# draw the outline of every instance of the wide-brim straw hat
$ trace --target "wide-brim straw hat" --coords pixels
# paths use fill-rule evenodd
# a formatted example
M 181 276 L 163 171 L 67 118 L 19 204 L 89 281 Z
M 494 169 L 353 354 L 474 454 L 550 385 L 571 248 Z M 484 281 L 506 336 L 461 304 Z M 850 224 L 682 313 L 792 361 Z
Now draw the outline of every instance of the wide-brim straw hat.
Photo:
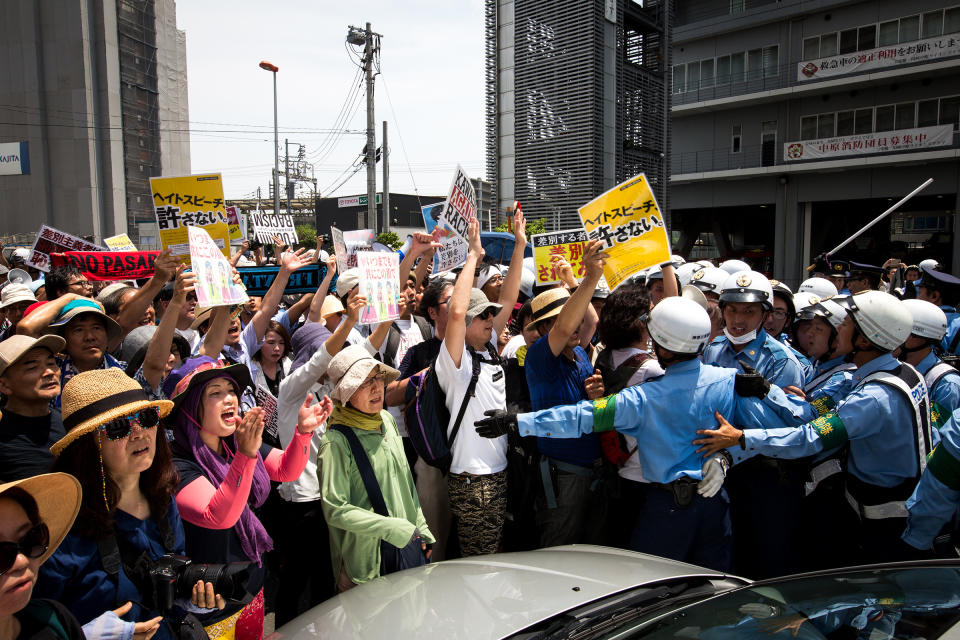
M 204 308 L 198 308 L 195 312 L 195 318 L 189 328 L 193 330 L 198 330 L 201 325 L 209 320 L 213 311 L 213 307 L 208 307 Z
M 531 308 L 532 312 L 531 319 L 524 329 L 528 331 L 533 330 L 538 322 L 557 316 L 570 296 L 569 291 L 565 288 L 553 288 L 537 295 L 531 302 Z
M 37 505 L 40 518 L 48 528 L 50 537 L 48 548 L 40 558 L 40 564 L 50 557 L 56 550 L 70 530 L 77 515 L 81 504 L 81 486 L 78 480 L 70 474 L 57 472 L 39 475 L 6 483 L 0 484 L 0 497 L 8 490 L 18 488 L 31 496 Z
M 172 371 L 163 384 L 163 390 L 172 403 L 173 408 L 178 407 L 190 390 L 204 384 L 210 380 L 221 377 L 231 378 L 239 386 L 238 395 L 242 394 L 245 388 L 253 386 L 251 375 L 247 365 L 236 363 L 230 363 L 224 360 L 214 360 L 207 356 L 198 356 L 189 359 L 180 367 Z
M 61 313 L 54 322 L 50 323 L 51 328 L 57 328 L 58 333 L 73 319 L 83 314 L 91 314 L 96 315 L 104 320 L 108 337 L 108 342 L 112 343 L 122 335 L 122 330 L 119 324 L 112 318 L 105 314 L 97 303 L 90 299 L 76 299 L 65 305 Z
M 346 311 L 338 297 L 331 295 L 327 295 L 324 300 L 321 306 L 320 313 L 321 317 L 325 319 L 329 316 L 338 313 L 342 313 Z
M 149 407 L 157 407 L 161 418 L 169 414 L 174 405 L 168 400 L 150 401 L 141 385 L 125 374 L 121 369 L 114 367 L 83 372 L 73 377 L 64 385 L 61 400 L 62 420 L 67 433 L 49 449 L 56 457 L 68 446 L 80 437 L 117 418 L 134 413 Z
M 348 401 L 365 381 L 372 370 L 378 366 L 385 377 L 385 384 L 389 384 L 399 378 L 400 371 L 382 363 L 371 356 L 363 345 L 354 345 L 341 350 L 331 361 L 327 372 L 330 380 L 335 386 L 330 395 L 331 399 L 344 404 Z

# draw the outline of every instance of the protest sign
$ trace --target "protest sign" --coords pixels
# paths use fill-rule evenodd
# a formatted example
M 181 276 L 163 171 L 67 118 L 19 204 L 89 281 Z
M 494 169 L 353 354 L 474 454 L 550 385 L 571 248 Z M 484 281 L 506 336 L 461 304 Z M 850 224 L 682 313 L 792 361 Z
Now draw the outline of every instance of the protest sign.
M 246 239 L 246 227 L 243 221 L 239 210 L 234 204 L 225 208 L 229 233 L 229 237 L 232 242 L 237 241 L 241 242 Z
M 468 253 L 467 230 L 468 221 L 476 216 L 477 204 L 476 192 L 472 183 L 459 164 L 435 228 L 431 232 L 435 240 L 442 245 L 435 253 L 434 268 L 435 273 L 448 270 L 460 265 L 465 261 Z
M 601 249 L 609 255 L 604 270 L 604 275 L 611 289 L 615 288 L 629 276 L 649 266 L 661 264 L 670 260 L 670 247 L 662 215 L 644 174 L 641 174 L 618 185 L 579 209 L 580 216 L 589 239 L 603 241 Z
M 258 210 L 250 214 L 256 238 L 263 244 L 270 245 L 274 244 L 274 236 L 279 237 L 284 244 L 291 246 L 296 244 L 298 240 L 292 215 L 288 214 L 265 213 Z
M 424 225 L 427 233 L 432 233 L 442 215 L 444 206 L 444 202 L 435 203 L 421 206 L 421 211 L 424 221 Z
M 250 300 L 242 287 L 233 282 L 231 265 L 224 257 L 213 240 L 203 228 L 191 226 L 187 227 L 192 270 L 196 275 L 196 286 L 197 302 L 200 307 L 207 307 L 242 304 Z
M 399 303 L 400 285 L 398 272 L 399 264 L 399 255 L 394 252 L 380 252 L 362 251 L 356 254 L 360 272 L 359 293 L 367 298 L 367 304 L 361 312 L 360 324 L 377 324 L 385 321 L 397 319 L 399 315 Z
M 109 238 L 105 238 L 104 242 L 111 251 L 132 252 L 136 252 L 138 249 L 131 241 L 127 234 L 123 233 Z
M 25 261 L 27 265 L 36 268 L 41 271 L 47 272 L 51 269 L 50 254 L 55 253 L 62 253 L 68 251 L 103 251 L 103 248 L 90 242 L 48 226 L 42 225 L 30 253 L 29 258 Z
M 314 293 L 326 275 L 327 268 L 325 264 L 316 264 L 302 267 L 290 274 L 288 283 L 284 290 L 284 294 L 293 294 Z M 265 266 L 263 267 L 240 267 L 238 271 L 248 295 L 257 296 L 264 296 L 280 270 L 278 266 Z
M 553 256 L 557 255 L 565 258 L 572 268 L 574 277 L 579 281 L 586 275 L 582 260 L 587 240 L 586 230 L 580 229 L 574 229 L 565 231 L 531 235 L 536 270 L 537 284 L 548 284 L 560 282 L 558 272 L 552 260 Z
M 373 231 L 367 229 L 344 232 L 331 226 L 331 235 L 338 266 L 338 272 L 342 274 L 345 270 L 358 266 L 356 254 L 360 251 L 368 251 L 372 249 L 374 242 L 374 236 Z
M 171 248 L 171 255 L 188 264 L 191 256 L 187 228 L 192 226 L 203 227 L 225 257 L 230 257 L 228 216 L 226 212 L 221 178 L 220 174 L 198 175 L 174 177 L 150 177 L 155 213 L 162 249 Z
M 279 440 L 277 417 L 277 410 L 278 402 L 276 397 L 271 394 L 269 390 L 265 389 L 259 385 L 256 384 L 254 394 L 256 405 L 262 408 L 264 412 L 264 433 L 269 435 L 275 440 Z
M 101 281 L 132 280 L 152 277 L 154 273 L 154 264 L 160 252 L 154 251 L 141 252 L 137 251 L 100 251 L 96 252 L 73 252 L 55 253 L 50 255 L 51 267 L 64 266 L 73 266 L 80 270 L 87 280 Z

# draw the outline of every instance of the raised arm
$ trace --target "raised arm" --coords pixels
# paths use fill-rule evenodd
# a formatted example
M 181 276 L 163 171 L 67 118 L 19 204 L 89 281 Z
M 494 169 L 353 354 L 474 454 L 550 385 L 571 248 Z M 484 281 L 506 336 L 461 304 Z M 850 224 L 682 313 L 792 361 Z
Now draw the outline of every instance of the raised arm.
M 602 274 L 607 255 L 601 251 L 602 241 L 592 240 L 587 243 L 583 258 L 586 274 L 583 280 L 563 306 L 555 322 L 548 335 L 548 341 L 552 352 L 555 356 L 560 354 L 565 347 L 571 335 L 578 330 L 586 312 L 590 305 L 591 299 Z
M 232 266 L 236 268 L 239 261 L 242 256 L 249 248 L 249 241 L 244 240 L 241 245 L 237 252 L 232 255 L 229 261 Z
M 337 271 L 337 263 L 335 255 L 329 255 L 326 264 L 327 270 L 325 276 L 317 290 L 314 296 L 309 309 L 307 317 L 307 322 L 322 322 L 321 310 L 324 300 L 328 293 L 330 284 Z
M 180 310 L 186 301 L 186 295 L 190 292 L 194 291 L 196 278 L 195 273 L 186 271 L 186 265 L 181 264 L 177 266 L 176 279 L 173 296 L 168 304 L 167 310 L 150 341 L 142 365 L 143 376 L 154 390 L 162 381 L 170 354 L 177 321 Z
M 121 338 L 137 327 L 145 312 L 162 288 L 176 273 L 179 261 L 170 255 L 170 248 L 160 253 L 154 264 L 154 273 L 147 283 L 134 294 L 119 313 L 117 320 L 122 329 Z
M 509 321 L 518 297 L 522 275 L 524 254 L 527 243 L 525 228 L 525 219 L 519 206 L 514 214 L 513 228 L 515 243 L 507 275 L 501 287 L 500 297 L 498 303 L 503 306 L 499 314 L 494 318 L 493 327 L 496 334 L 500 334 Z
M 305 311 L 311 307 L 315 294 L 311 293 L 302 294 L 299 300 L 287 309 L 287 321 L 292 328 L 299 320 Z
M 418 232 L 413 235 L 411 247 L 410 248 L 399 265 L 399 278 L 401 283 L 406 282 L 408 276 L 414 265 L 417 258 L 441 246 L 440 243 L 434 242 L 432 235 L 422 232 Z
M 468 222 L 468 237 L 469 249 L 466 261 L 457 279 L 451 296 L 448 302 L 448 321 L 445 334 L 444 343 L 455 366 L 459 368 L 464 347 L 466 328 L 465 318 L 477 265 L 484 256 L 484 250 L 480 241 L 479 222 L 475 217 Z
M 67 293 L 35 309 L 27 316 L 23 317 L 17 325 L 17 334 L 38 337 L 46 333 L 49 326 L 57 318 L 68 303 L 84 297 L 73 293 Z
M 662 270 L 664 297 L 679 296 L 679 289 L 675 270 L 672 262 L 662 265 Z
M 265 333 L 270 320 L 275 315 L 285 288 L 289 280 L 289 275 L 307 263 L 301 258 L 306 249 L 301 249 L 294 252 L 287 252 L 280 256 L 280 265 L 278 273 L 270 287 L 262 299 L 260 307 L 251 320 L 258 342 L 263 339 Z
M 204 336 L 203 341 L 198 351 L 198 355 L 205 355 L 216 360 L 220 358 L 220 354 L 224 347 L 230 322 L 230 315 L 228 307 L 217 307 L 212 311 L 207 332 Z

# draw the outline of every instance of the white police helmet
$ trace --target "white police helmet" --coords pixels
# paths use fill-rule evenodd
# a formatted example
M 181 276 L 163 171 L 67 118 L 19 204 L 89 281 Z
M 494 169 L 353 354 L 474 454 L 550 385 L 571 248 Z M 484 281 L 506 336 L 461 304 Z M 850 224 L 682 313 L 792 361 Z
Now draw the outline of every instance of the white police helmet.
M 939 264 L 937 260 L 933 259 L 925 259 L 920 262 L 918 266 L 923 271 L 939 271 Z
M 809 320 L 817 317 L 825 319 L 834 329 L 838 329 L 845 319 L 847 315 L 847 310 L 834 299 L 827 299 L 821 300 L 815 294 L 809 293 L 804 293 L 795 295 L 795 301 L 799 298 L 807 304 L 802 308 L 798 307 L 797 314 L 799 320 Z
M 816 277 L 808 279 L 801 283 L 798 289 L 798 293 L 810 292 L 822 299 L 837 295 L 838 291 L 835 285 L 825 278 Z
M 651 310 L 647 324 L 647 329 L 652 340 L 662 348 L 675 353 L 696 354 L 706 345 L 711 332 L 711 322 L 706 310 L 695 301 L 682 297 L 669 297 L 664 299 Z
M 947 328 L 947 319 L 943 310 L 930 302 L 917 299 L 909 299 L 901 302 L 909 311 L 913 319 L 911 333 L 917 336 L 933 340 L 940 341 L 944 338 Z
M 681 287 L 685 285 L 691 284 L 693 274 L 703 268 L 697 263 L 685 263 L 676 268 L 675 272 L 680 282 Z
M 713 293 L 718 295 L 723 285 L 729 274 L 717 267 L 711 266 L 697 270 L 692 274 L 690 283 L 706 293 Z
M 746 270 L 730 274 L 725 281 L 720 292 L 720 302 L 760 303 L 768 310 L 772 309 L 773 289 L 768 279 L 760 272 Z
M 838 299 L 839 304 L 845 307 L 866 339 L 881 349 L 891 351 L 902 345 L 912 331 L 913 319 L 911 312 L 898 298 L 884 292 L 868 290 L 856 294 Z
M 720 264 L 719 268 L 730 274 L 736 273 L 742 271 L 750 271 L 751 269 L 749 265 L 743 261 L 735 259 L 731 259 Z

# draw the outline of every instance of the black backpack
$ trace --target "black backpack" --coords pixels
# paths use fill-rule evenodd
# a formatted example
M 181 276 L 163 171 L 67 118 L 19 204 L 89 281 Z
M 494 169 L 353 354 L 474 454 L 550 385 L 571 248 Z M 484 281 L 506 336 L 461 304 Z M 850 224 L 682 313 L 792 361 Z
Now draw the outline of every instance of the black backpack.
M 400 344 L 401 332 L 394 322 L 389 331 L 386 341 L 386 345 L 383 356 L 383 362 L 389 366 L 394 366 L 394 361 Z M 411 319 L 418 328 L 424 341 L 426 341 L 433 337 L 433 328 L 425 318 L 416 315 L 412 315 Z
M 459 431 L 468 403 L 474 395 L 481 368 L 482 356 L 467 346 L 464 356 L 468 352 L 472 360 L 472 370 L 471 379 L 459 409 L 458 414 L 448 437 L 447 428 L 450 423 L 450 413 L 446 406 L 446 396 L 439 382 L 436 371 L 436 362 L 432 363 L 426 372 L 415 385 L 411 382 L 407 388 L 407 403 L 404 410 L 404 415 L 410 440 L 417 454 L 428 464 L 448 473 L 452 460 L 452 445 Z M 487 348 L 492 360 L 491 364 L 499 364 L 499 357 L 494 348 L 488 343 Z

